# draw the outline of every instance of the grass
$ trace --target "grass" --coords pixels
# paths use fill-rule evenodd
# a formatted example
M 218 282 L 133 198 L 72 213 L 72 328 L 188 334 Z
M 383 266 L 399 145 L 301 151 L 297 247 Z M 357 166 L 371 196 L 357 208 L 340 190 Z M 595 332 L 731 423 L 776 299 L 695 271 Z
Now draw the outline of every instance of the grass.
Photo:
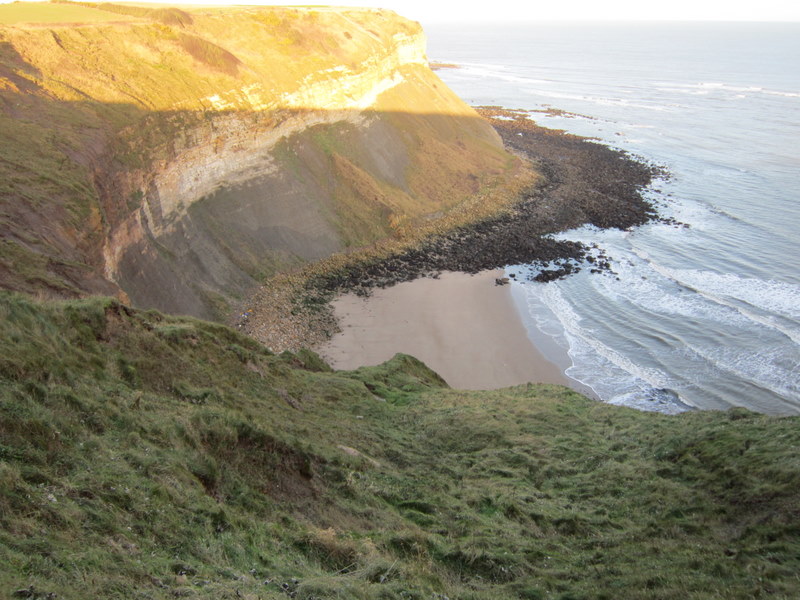
M 796 418 L 771 418 L 741 410 L 661 416 L 595 403 L 559 386 L 527 385 L 490 392 L 465 392 L 446 388 L 440 378 L 414 359 L 400 355 L 381 366 L 334 373 L 311 352 L 275 355 L 237 332 L 216 324 L 132 310 L 109 298 L 46 304 L 5 293 L 0 300 L 0 590 L 17 597 L 103 598 L 615 598 L 679 599 L 794 598 L 799 596 L 800 539 L 797 491 L 800 487 L 800 429 Z
M 241 61 L 231 53 L 224 49 L 210 42 L 199 37 L 180 33 L 178 37 L 181 47 L 197 61 L 219 71 L 230 75 L 235 76 Z
M 14 2 L 0 5 L 0 25 L 12 25 L 30 23 L 42 24 L 47 23 L 59 24 L 70 23 L 82 24 L 93 23 L 100 23 L 125 20 L 119 15 L 111 13 L 88 6 L 68 3 L 34 2 Z

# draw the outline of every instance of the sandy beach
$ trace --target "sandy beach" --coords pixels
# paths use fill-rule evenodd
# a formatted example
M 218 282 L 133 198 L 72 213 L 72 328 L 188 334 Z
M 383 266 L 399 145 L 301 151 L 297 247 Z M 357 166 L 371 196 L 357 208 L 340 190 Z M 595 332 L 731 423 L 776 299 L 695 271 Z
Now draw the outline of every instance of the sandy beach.
M 517 313 L 508 287 L 495 285 L 495 279 L 502 276 L 503 271 L 485 271 L 475 275 L 445 271 L 438 279 L 424 278 L 377 290 L 368 299 L 347 293 L 334 301 L 333 306 L 342 331 L 316 349 L 335 369 L 353 369 L 360 366 L 378 364 L 401 352 L 417 357 L 438 373 L 455 389 L 491 389 L 531 382 L 568 384 L 567 380 L 558 367 L 546 359 L 531 342 Z

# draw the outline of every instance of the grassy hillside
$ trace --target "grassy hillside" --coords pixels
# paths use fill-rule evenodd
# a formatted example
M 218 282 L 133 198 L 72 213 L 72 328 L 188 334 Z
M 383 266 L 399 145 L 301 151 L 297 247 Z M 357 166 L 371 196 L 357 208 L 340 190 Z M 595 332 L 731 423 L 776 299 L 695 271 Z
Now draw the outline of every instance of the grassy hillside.
M 671 418 L 591 402 L 562 387 L 529 385 L 483 393 L 452 390 L 418 361 L 402 355 L 381 366 L 334 374 L 312 353 L 273 355 L 250 339 L 220 325 L 130 309 L 113 300 L 97 299 L 44 304 L 3 292 L 0 305 L 0 597 L 33 598 L 431 598 L 787 599 L 800 597 L 800 422 L 795 418 L 772 418 L 743 411 L 689 413 Z
M 81 24 L 129 20 L 121 18 L 119 14 L 71 3 L 55 4 L 43 2 L 11 2 L 0 7 L 0 25 L 17 25 L 23 23 L 34 23 L 38 24 L 51 23 L 72 23 Z

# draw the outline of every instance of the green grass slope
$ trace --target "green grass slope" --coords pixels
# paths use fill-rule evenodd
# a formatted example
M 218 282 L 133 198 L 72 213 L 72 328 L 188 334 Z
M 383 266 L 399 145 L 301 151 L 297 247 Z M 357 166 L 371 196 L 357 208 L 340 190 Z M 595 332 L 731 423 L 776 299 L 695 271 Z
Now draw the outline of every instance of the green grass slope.
M 742 410 L 663 416 L 596 404 L 562 387 L 530 385 L 481 393 L 452 390 L 420 362 L 401 354 L 382 366 L 334 373 L 311 352 L 275 356 L 251 340 L 221 325 L 133 310 L 107 298 L 44 304 L 3 292 L 0 305 L 0 598 L 420 598 L 790 599 L 800 597 L 800 420 L 757 415 Z

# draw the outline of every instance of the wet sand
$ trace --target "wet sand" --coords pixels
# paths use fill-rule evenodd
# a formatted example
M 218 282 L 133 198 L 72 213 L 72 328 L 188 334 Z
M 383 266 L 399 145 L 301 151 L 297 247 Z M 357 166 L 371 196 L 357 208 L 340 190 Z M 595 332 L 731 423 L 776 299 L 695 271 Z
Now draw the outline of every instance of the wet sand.
M 338 297 L 332 305 L 342 331 L 315 349 L 336 369 L 353 369 L 361 366 L 379 364 L 399 352 L 415 356 L 443 377 L 451 387 L 463 389 L 492 389 L 531 382 L 557 383 L 566 385 L 568 381 L 559 368 L 544 357 L 531 342 L 516 310 L 508 286 L 495 286 L 495 278 L 502 277 L 503 271 L 486 271 L 473 275 L 451 272 L 442 273 L 439 279 L 423 278 L 382 289 L 376 289 L 371 297 L 363 298 L 351 293 Z

